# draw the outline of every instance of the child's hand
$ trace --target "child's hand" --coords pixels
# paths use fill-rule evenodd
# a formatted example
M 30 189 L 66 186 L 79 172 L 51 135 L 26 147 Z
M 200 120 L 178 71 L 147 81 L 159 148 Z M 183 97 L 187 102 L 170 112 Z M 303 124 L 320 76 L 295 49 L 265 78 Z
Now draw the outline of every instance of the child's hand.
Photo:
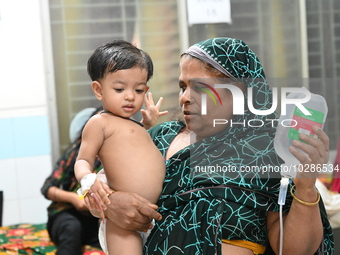
M 88 191 L 86 202 L 89 207 L 90 211 L 94 208 L 99 211 L 103 222 L 104 222 L 105 215 L 104 217 L 104 211 L 102 211 L 107 209 L 105 203 L 110 203 L 108 197 L 113 191 L 109 189 L 109 187 L 101 181 L 100 180 L 96 180 L 95 182 Z
M 95 200 L 91 195 L 87 194 L 84 198 L 84 201 L 86 205 L 89 210 L 95 210 L 100 211 L 100 208 L 98 208 Z
M 93 195 L 90 194 L 93 199 L 89 201 L 93 204 L 96 203 L 97 206 L 94 208 L 98 210 L 99 208 L 98 209 L 99 205 L 103 210 L 107 210 L 106 205 L 110 203 L 110 199 L 109 201 L 108 197 L 113 191 L 109 188 L 107 184 L 106 184 L 100 180 L 97 179 L 90 189 Z M 98 204 L 98 201 L 97 203 L 95 198 L 97 198 L 99 202 Z
M 163 100 L 162 96 L 158 101 L 156 105 L 155 105 L 153 100 L 152 93 L 150 92 L 146 94 L 145 93 L 144 101 L 146 108 L 146 110 L 142 109 L 141 112 L 143 117 L 141 121 L 141 122 L 147 130 L 148 129 L 155 125 L 157 122 L 159 117 L 166 115 L 169 111 L 165 111 L 159 112 L 159 110 L 163 101 Z
M 97 196 L 101 198 L 104 208 L 106 209 L 105 203 L 106 204 L 110 204 L 110 201 L 108 197 L 113 192 L 109 187 L 107 183 L 107 179 L 104 170 L 104 168 L 97 173 L 96 179 L 97 179 L 91 188 L 91 191 L 95 192 L 95 189 L 99 195 Z M 85 197 L 85 201 L 86 205 L 89 209 L 90 210 L 95 210 L 99 211 L 99 209 L 96 205 L 96 201 L 91 195 Z
M 102 203 L 102 206 L 105 211 L 106 209 L 106 204 L 110 204 L 110 200 L 108 198 L 109 195 L 113 193 L 113 189 L 112 191 L 107 184 L 101 180 L 97 179 L 93 186 L 91 188 L 92 191 L 96 193 L 96 194 Z

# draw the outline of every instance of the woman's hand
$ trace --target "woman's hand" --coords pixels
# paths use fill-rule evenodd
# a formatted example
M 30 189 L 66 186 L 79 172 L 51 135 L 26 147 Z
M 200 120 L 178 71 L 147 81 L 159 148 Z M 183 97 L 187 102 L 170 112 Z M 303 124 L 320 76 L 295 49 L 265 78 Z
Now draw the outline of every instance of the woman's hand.
M 289 211 L 283 218 L 284 225 L 283 254 L 314 254 L 318 248 L 322 241 L 323 233 L 323 227 L 321 219 L 320 210 L 318 204 L 308 205 L 297 200 L 294 198 Z M 299 138 L 306 143 L 296 141 L 292 142 L 294 146 L 290 147 L 290 151 L 300 162 L 299 171 L 294 179 L 295 189 L 295 196 L 301 200 L 308 203 L 313 203 L 317 201 L 319 196 L 315 187 L 315 182 L 318 175 L 318 171 L 310 171 L 314 168 L 316 169 L 317 165 L 322 166 L 328 162 L 329 150 L 329 138 L 322 130 L 315 126 L 312 128 L 319 139 L 303 134 L 299 134 Z M 279 254 L 280 236 L 279 214 L 276 212 L 268 212 L 267 217 L 267 225 L 270 243 L 274 251 Z M 303 154 L 301 151 L 305 152 L 307 155 Z M 300 152 L 296 148 L 301 150 Z
M 149 228 L 153 227 L 151 223 L 152 219 L 159 220 L 163 217 L 156 211 L 158 209 L 157 205 L 153 204 L 146 199 L 134 193 L 124 192 L 119 191 L 115 192 L 108 196 L 101 196 L 104 200 L 104 202 L 107 206 L 104 212 L 106 217 L 108 218 L 120 227 L 127 230 L 142 231 L 146 232 Z M 103 169 L 97 173 L 97 179 L 102 185 L 106 185 L 108 189 L 107 180 L 105 174 L 104 169 Z M 96 217 L 100 217 L 100 216 L 93 200 L 92 203 L 89 207 L 92 214 Z M 105 195 L 106 189 L 103 189 L 103 194 Z M 87 195 L 84 199 L 89 199 Z
M 134 193 L 124 192 L 115 192 L 109 196 L 111 203 L 107 205 L 107 209 L 105 212 L 106 216 L 117 225 L 122 228 L 128 230 L 141 231 L 145 232 L 152 227 L 151 223 L 152 219 L 159 220 L 163 217 L 156 211 L 158 207 L 139 195 Z
M 297 141 L 293 141 L 293 145 L 307 154 L 307 156 L 293 147 L 294 146 L 290 147 L 290 152 L 300 161 L 299 170 L 294 181 L 297 191 L 299 188 L 306 189 L 311 188 L 315 189 L 315 182 L 318 175 L 318 169 L 322 169 L 323 165 L 328 163 L 329 151 L 329 138 L 326 133 L 316 126 L 312 126 L 315 133 L 319 138 L 319 140 L 311 136 L 304 134 L 300 134 L 299 138 L 306 143 L 301 142 Z
M 158 101 L 156 105 L 155 106 L 153 99 L 152 94 L 150 91 L 144 98 L 144 102 L 147 110 L 141 109 L 142 117 L 141 123 L 144 125 L 145 129 L 149 129 L 157 123 L 159 117 L 166 115 L 169 111 L 165 111 L 159 112 L 159 110 L 163 101 L 163 100 L 162 96 Z

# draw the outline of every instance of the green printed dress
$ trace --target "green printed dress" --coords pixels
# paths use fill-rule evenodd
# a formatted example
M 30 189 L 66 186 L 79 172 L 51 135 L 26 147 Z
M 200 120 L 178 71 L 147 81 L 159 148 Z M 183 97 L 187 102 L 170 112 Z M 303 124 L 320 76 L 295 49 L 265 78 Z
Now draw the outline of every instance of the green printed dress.
M 243 175 L 236 179 L 234 174 L 230 179 L 226 173 L 195 173 L 194 161 L 198 160 L 201 166 L 206 160 L 211 164 L 223 164 L 221 154 L 224 147 L 219 145 L 228 134 L 219 134 L 217 136 L 189 146 L 178 152 L 166 161 L 167 171 L 162 194 L 159 200 L 159 212 L 163 215 L 163 219 L 157 222 L 144 248 L 144 254 L 162 255 L 191 254 L 221 254 L 220 246 L 223 239 L 230 240 L 243 240 L 258 244 L 264 247 L 268 246 L 266 223 L 266 211 L 278 211 L 278 202 L 279 178 L 267 178 L 263 175 L 256 176 L 254 172 L 252 177 Z M 267 151 L 248 149 L 259 143 L 265 137 L 260 137 L 247 142 L 241 141 L 235 146 L 226 141 L 224 142 L 227 155 L 223 160 L 226 165 L 228 161 L 240 164 L 256 163 L 269 164 L 279 164 L 280 160 L 273 151 L 272 142 L 268 146 Z M 152 129 L 151 134 L 157 146 L 165 157 L 169 145 L 183 127 L 185 123 L 177 122 L 167 122 Z M 320 248 L 325 252 L 320 254 L 333 254 L 332 245 L 332 234 L 324 208 L 322 212 L 324 228 L 324 240 Z M 288 212 L 292 199 L 289 195 L 284 210 Z M 247 153 L 244 159 L 237 157 L 238 153 Z M 218 155 L 215 160 L 211 160 L 212 155 Z M 196 156 L 197 151 L 201 152 L 201 156 Z M 259 159 L 257 154 L 262 155 Z

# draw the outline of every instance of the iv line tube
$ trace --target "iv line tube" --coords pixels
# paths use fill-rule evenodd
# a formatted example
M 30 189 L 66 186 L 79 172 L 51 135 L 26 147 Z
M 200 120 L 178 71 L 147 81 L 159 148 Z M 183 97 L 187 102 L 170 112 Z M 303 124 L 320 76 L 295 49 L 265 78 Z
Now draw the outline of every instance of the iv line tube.
M 280 207 L 280 213 L 279 217 L 280 221 L 280 241 L 279 254 L 282 255 L 283 245 L 283 217 L 282 213 L 283 205 L 285 204 L 287 191 L 288 190 L 289 178 L 282 176 L 280 183 L 280 189 L 279 194 L 278 203 Z

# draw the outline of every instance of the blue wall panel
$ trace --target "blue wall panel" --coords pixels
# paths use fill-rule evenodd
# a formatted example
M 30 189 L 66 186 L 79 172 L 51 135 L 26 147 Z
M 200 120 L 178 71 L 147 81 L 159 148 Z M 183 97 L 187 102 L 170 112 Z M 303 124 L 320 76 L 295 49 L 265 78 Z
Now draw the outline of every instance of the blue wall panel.
M 48 116 L 26 116 L 28 117 L 23 117 L 4 119 L 0 119 L 0 159 L 26 157 L 50 154 L 50 140 L 48 120 Z

